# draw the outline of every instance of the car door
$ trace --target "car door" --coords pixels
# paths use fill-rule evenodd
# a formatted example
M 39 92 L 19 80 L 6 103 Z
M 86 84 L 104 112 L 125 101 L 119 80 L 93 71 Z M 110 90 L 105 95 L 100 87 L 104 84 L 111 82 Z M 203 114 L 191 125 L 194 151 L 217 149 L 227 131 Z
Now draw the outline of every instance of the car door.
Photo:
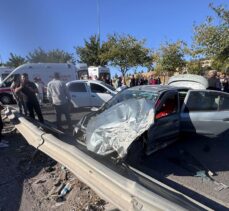
M 192 133 L 206 137 L 214 137 L 223 138 L 229 135 L 229 94 L 221 92 L 210 90 L 191 90 L 187 93 L 181 113 L 181 127 L 182 131 L 188 133 Z
M 91 99 L 89 94 L 89 90 L 88 89 L 85 82 L 72 82 L 68 87 L 69 93 L 71 97 L 72 102 L 75 108 L 76 107 L 90 107 L 91 105 Z
M 151 142 L 150 144 L 149 151 L 154 150 L 154 148 L 167 142 L 171 142 L 177 139 L 179 135 L 180 126 L 179 113 L 179 107 L 178 92 L 176 91 L 168 91 L 162 95 L 158 100 L 155 106 L 155 121 L 153 125 L 148 132 L 149 141 Z
M 112 97 L 112 95 L 109 90 L 105 87 L 101 85 L 96 83 L 90 82 L 90 92 L 92 104 L 92 106 L 99 107 L 105 102 L 109 101 Z

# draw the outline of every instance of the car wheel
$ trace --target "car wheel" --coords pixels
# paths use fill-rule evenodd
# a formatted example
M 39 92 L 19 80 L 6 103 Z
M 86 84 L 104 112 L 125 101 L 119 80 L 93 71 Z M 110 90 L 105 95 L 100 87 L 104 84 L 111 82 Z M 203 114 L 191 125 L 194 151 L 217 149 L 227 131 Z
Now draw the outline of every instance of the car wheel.
M 13 102 L 12 97 L 9 95 L 3 95 L 0 97 L 0 101 L 4 104 L 12 104 Z
M 140 138 L 136 140 L 129 146 L 127 153 L 125 161 L 127 164 L 134 165 L 141 163 L 141 162 L 145 155 L 145 146 L 143 138 Z

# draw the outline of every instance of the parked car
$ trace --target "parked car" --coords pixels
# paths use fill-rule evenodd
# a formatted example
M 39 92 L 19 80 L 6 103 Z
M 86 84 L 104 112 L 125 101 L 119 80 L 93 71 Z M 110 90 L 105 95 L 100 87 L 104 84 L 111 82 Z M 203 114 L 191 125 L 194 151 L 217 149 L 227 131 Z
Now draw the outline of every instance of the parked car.
M 71 102 L 74 108 L 83 107 L 100 107 L 103 103 L 108 101 L 109 100 L 117 93 L 113 87 L 101 81 L 89 80 L 77 80 L 69 82 L 66 85 L 70 94 L 71 98 Z
M 191 88 L 156 85 L 152 86 L 147 85 L 134 87 L 124 90 L 118 94 L 105 104 L 97 111 L 88 114 L 82 118 L 75 129 L 75 135 L 78 142 L 86 144 L 87 149 L 101 155 L 105 155 L 110 153 L 116 151 L 120 157 L 124 157 L 134 148 L 133 156 L 143 152 L 148 155 L 169 144 L 179 139 L 180 133 L 189 133 L 209 137 L 228 137 L 229 133 L 229 94 L 217 91 L 207 90 L 192 90 Z

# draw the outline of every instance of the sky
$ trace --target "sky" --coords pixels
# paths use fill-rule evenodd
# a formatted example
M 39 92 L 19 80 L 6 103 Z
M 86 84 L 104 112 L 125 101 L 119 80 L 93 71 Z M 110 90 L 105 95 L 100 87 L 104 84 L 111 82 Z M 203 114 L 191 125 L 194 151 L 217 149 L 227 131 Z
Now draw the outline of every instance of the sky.
M 228 7 L 228 0 L 145 0 L 0 0 L 0 62 L 6 62 L 11 52 L 24 57 L 30 52 L 39 47 L 47 51 L 59 48 L 58 49 L 73 53 L 76 58 L 74 46 L 84 46 L 84 40 L 89 38 L 90 36 L 98 33 L 98 23 L 100 23 L 100 35 L 102 41 L 106 40 L 107 35 L 115 33 L 122 34 L 130 34 L 134 36 L 139 40 L 146 39 L 146 47 L 154 49 L 158 49 L 162 43 L 169 41 L 174 42 L 178 40 L 183 40 L 191 46 L 193 33 L 193 23 L 198 24 L 203 23 L 207 16 L 215 14 L 209 7 L 210 2 L 217 6 L 221 4 Z M 99 1 L 99 13 L 100 21 L 98 21 L 98 12 L 97 7 Z

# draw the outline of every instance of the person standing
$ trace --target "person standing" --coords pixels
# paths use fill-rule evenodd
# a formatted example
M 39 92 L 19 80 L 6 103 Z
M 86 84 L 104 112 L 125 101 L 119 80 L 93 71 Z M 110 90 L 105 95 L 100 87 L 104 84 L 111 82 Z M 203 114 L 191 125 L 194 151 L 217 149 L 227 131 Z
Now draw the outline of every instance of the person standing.
M 141 74 L 139 81 L 139 85 L 144 85 L 144 79 L 142 75 Z
M 112 81 L 109 76 L 110 75 L 107 75 L 105 81 L 105 83 L 112 86 Z
M 157 83 L 157 82 L 154 75 L 152 73 L 149 80 L 149 85 L 156 85 Z
M 221 87 L 221 91 L 228 92 L 229 92 L 229 85 L 228 78 L 226 78 L 226 74 L 225 73 L 221 73 L 220 78 Z
M 161 80 L 159 74 L 156 79 L 156 84 L 160 85 L 161 84 Z
M 47 88 L 47 95 L 48 97 L 51 101 L 55 109 L 56 113 L 56 120 L 57 128 L 61 130 L 62 130 L 61 123 L 61 118 L 62 114 L 64 114 L 66 118 L 69 130 L 72 129 L 72 125 L 70 115 L 69 108 L 70 96 L 68 91 L 64 82 L 60 80 L 60 76 L 59 73 L 56 72 L 54 75 L 54 79 L 48 83 Z
M 144 85 L 148 85 L 148 80 L 146 76 L 143 78 L 144 82 L 143 83 Z
M 35 77 L 34 80 L 35 85 L 37 86 L 38 92 L 39 93 L 36 93 L 37 98 L 40 105 L 42 105 L 43 101 L 44 86 L 44 82 L 42 82 L 41 78 L 37 77 Z
M 217 71 L 213 70 L 210 70 L 208 73 L 208 89 L 213 90 L 221 90 L 221 86 L 220 81 L 217 77 Z
M 120 77 L 122 76 L 118 77 L 117 84 L 117 88 L 122 86 L 122 77 Z
M 20 86 L 20 82 L 21 78 L 19 77 L 22 77 L 18 74 L 16 74 L 10 88 L 11 88 L 11 90 L 13 94 L 13 96 L 19 108 L 20 115 L 21 114 L 25 114 L 23 115 L 27 116 L 27 108 L 25 104 L 25 101 L 24 100 L 26 96 L 20 91 L 19 90 L 16 94 L 15 89 L 18 88 Z
M 131 77 L 130 83 L 130 87 L 134 87 L 136 84 L 135 76 L 133 74 Z
M 36 93 L 38 93 L 38 90 L 36 86 L 33 82 L 29 81 L 28 75 L 27 73 L 23 73 L 21 77 L 21 82 L 20 86 L 15 89 L 15 93 L 17 93 L 21 91 L 25 96 L 25 103 L 27 108 L 29 112 L 29 116 L 34 119 L 35 119 L 35 116 L 34 111 L 35 111 L 37 115 L 40 122 L 43 123 L 44 121 L 40 106 L 36 96 Z

